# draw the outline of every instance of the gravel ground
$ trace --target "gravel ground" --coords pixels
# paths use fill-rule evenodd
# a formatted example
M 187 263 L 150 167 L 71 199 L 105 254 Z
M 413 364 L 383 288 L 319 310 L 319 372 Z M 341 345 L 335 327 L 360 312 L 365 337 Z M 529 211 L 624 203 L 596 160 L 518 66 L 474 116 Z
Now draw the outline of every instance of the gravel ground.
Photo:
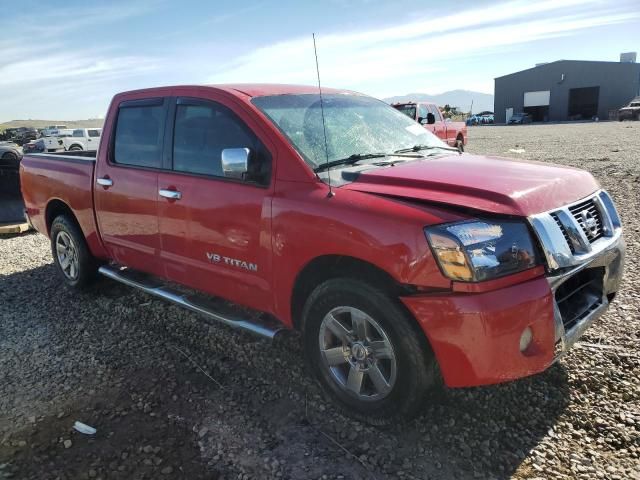
M 514 156 L 581 167 L 590 170 L 612 194 L 624 219 L 628 252 L 624 286 L 608 313 L 593 326 L 569 355 L 543 374 L 506 385 L 447 391 L 437 403 L 426 407 L 423 416 L 407 425 L 376 429 L 342 416 L 322 396 L 301 365 L 300 338 L 290 333 L 272 344 L 204 322 L 200 317 L 105 279 L 91 293 L 77 294 L 64 289 L 55 275 L 47 240 L 36 233 L 0 239 L 0 478 L 201 479 L 265 479 L 586 478 L 621 479 L 640 478 L 640 288 L 638 256 L 640 252 L 640 164 L 640 123 L 609 123 L 507 127 L 475 127 L 470 130 L 469 152 Z M 70 428 L 77 419 L 98 429 L 95 436 L 81 435 Z

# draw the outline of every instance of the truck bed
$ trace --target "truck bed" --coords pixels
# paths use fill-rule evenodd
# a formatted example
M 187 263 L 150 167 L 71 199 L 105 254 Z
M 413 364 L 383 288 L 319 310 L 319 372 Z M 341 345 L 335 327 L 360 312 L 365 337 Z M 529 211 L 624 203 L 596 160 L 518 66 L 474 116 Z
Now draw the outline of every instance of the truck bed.
M 93 193 L 92 189 L 96 156 L 96 151 L 76 151 L 66 152 L 31 154 L 24 155 L 20 165 L 21 188 L 27 213 L 34 228 L 43 234 L 48 235 L 53 210 L 60 201 L 69 206 L 74 213 L 83 232 L 91 250 L 99 249 L 99 243 L 93 205 Z

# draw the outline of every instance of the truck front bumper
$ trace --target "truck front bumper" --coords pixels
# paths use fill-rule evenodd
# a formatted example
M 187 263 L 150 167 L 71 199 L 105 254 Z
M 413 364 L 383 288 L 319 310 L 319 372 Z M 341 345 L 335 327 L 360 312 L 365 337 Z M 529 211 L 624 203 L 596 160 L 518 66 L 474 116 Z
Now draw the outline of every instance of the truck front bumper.
M 400 298 L 405 305 L 416 318 L 429 341 L 438 362 L 445 384 L 450 387 L 463 387 L 493 384 L 521 378 L 544 371 L 569 349 L 591 324 L 605 312 L 618 289 L 622 274 L 624 257 L 624 240 L 619 234 L 609 245 L 588 261 L 551 276 L 541 277 L 515 285 L 483 293 L 451 293 L 444 295 L 419 295 Z M 532 336 L 530 344 L 521 352 L 521 337 L 528 327 Z

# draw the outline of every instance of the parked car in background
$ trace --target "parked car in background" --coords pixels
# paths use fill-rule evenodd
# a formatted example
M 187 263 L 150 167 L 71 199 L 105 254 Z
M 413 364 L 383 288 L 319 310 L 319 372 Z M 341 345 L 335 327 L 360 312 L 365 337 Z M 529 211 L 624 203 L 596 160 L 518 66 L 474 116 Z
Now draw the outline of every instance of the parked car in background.
M 484 114 L 480 116 L 481 122 L 481 124 L 493 124 L 495 120 L 495 117 L 493 113 L 489 113 L 491 114 Z
M 439 108 L 436 104 L 427 102 L 410 102 L 406 103 L 396 103 L 391 105 L 396 109 L 405 114 L 422 125 L 429 131 L 433 132 L 439 138 L 451 146 L 456 147 L 460 152 L 464 151 L 464 147 L 467 143 L 467 130 L 464 122 L 454 122 L 444 118 Z
M 100 274 L 203 314 L 211 320 L 272 339 L 283 328 L 301 330 L 307 367 L 330 398 L 361 420 L 380 425 L 416 415 L 438 386 L 467 387 L 511 381 L 547 370 L 608 308 L 620 286 L 624 260 L 622 225 L 611 197 L 587 171 L 556 165 L 458 153 L 429 131 L 384 103 L 352 91 L 325 89 L 321 100 L 315 87 L 284 85 L 242 85 L 154 87 L 115 95 L 105 120 L 105 137 L 97 152 L 24 155 L 20 169 L 22 190 L 32 225 L 50 239 L 56 272 L 68 288 L 85 288 Z M 254 357 L 254 362 L 269 362 L 266 348 Z
M 22 149 L 24 154 L 31 153 L 41 153 L 47 151 L 45 143 L 45 138 L 40 138 L 36 140 L 33 140 L 23 145 Z
M 620 121 L 627 120 L 640 120 L 640 96 L 634 98 L 628 105 L 622 108 L 618 112 L 618 118 Z
M 527 113 L 514 113 L 510 119 L 508 123 L 509 124 L 527 124 L 532 122 L 532 117 Z
M 71 136 L 62 138 L 62 144 L 64 149 L 70 151 L 93 150 L 97 150 L 100 142 L 102 128 L 80 128 L 73 130 Z
M 21 146 L 22 145 L 29 142 L 29 141 L 37 139 L 39 135 L 37 129 L 28 127 L 21 127 L 17 130 L 14 142 Z
M 8 141 L 0 142 L 0 170 L 17 170 L 20 161 L 23 155 L 20 146 L 13 142 Z
M 494 114 L 489 112 L 490 113 L 482 113 L 473 115 L 468 118 L 465 122 L 467 126 L 479 125 L 490 124 L 494 124 Z
M 4 132 L 5 141 L 15 141 L 19 128 L 6 128 Z

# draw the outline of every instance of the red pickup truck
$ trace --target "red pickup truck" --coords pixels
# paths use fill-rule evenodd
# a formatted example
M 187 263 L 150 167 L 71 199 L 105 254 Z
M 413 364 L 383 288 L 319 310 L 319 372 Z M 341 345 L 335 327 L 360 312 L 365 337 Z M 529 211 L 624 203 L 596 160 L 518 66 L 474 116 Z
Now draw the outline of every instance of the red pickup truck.
M 436 104 L 427 102 L 409 102 L 407 103 L 394 103 L 392 106 L 419 123 L 451 146 L 456 147 L 460 152 L 464 151 L 464 148 L 467 143 L 467 128 L 465 122 L 454 122 L 444 118 L 439 108 Z
M 189 308 L 219 322 L 272 338 L 282 327 L 302 330 L 308 367 L 331 398 L 360 419 L 379 424 L 416 414 L 434 388 L 486 385 L 520 378 L 546 370 L 608 307 L 618 289 L 623 267 L 624 247 L 621 223 L 611 198 L 586 171 L 547 164 L 461 154 L 391 106 L 355 92 L 327 89 L 321 98 L 312 87 L 279 85 L 231 85 L 223 86 L 180 86 L 134 91 L 116 95 L 108 110 L 99 151 L 25 155 L 21 163 L 21 183 L 28 215 L 35 229 L 51 238 L 53 259 L 65 284 L 85 288 L 98 273 Z

